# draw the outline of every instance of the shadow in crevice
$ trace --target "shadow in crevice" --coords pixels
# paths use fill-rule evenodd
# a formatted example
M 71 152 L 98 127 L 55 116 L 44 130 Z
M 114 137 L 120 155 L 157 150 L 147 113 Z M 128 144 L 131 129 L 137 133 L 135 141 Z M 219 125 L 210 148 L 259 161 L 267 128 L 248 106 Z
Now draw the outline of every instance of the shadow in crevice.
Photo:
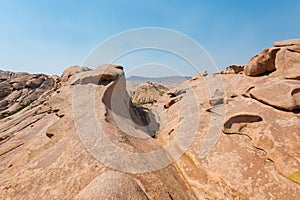
M 159 127 L 159 123 L 156 121 L 155 116 L 149 109 L 141 107 L 137 107 L 132 103 L 129 95 L 126 90 L 126 81 L 124 76 L 121 76 L 109 85 L 108 85 L 103 97 L 102 101 L 106 106 L 110 110 L 115 114 L 119 116 L 132 122 L 135 128 L 140 130 L 144 132 L 154 138 Z M 111 116 L 110 117 L 107 111 L 106 116 L 106 122 L 110 122 L 113 120 Z M 130 126 L 130 124 L 127 125 Z
M 223 131 L 223 133 L 228 134 L 240 134 L 245 135 L 243 134 L 242 133 L 242 129 L 248 125 L 250 123 L 254 123 L 263 121 L 262 117 L 258 116 L 259 115 L 247 114 L 241 114 L 230 117 L 224 124 Z

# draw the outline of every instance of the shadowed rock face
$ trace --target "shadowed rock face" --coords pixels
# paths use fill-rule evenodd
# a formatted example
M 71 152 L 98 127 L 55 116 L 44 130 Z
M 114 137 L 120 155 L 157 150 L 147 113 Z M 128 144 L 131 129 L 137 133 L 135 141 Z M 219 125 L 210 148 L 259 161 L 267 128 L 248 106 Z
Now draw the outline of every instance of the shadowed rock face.
M 224 123 L 224 127 L 223 131 L 224 133 L 233 134 L 240 134 L 242 129 L 250 123 L 252 123 L 259 122 L 263 120 L 260 116 L 256 115 L 246 114 L 238 114 L 240 115 L 233 116 Z
M 0 199 L 296 199 L 300 194 L 300 154 L 299 81 L 297 73 L 298 51 L 298 40 L 274 42 L 274 48 L 265 50 L 257 58 L 251 59 L 243 74 L 241 66 L 237 68 L 238 72 L 228 67 L 228 73 L 198 75 L 181 85 L 158 98 L 151 108 L 141 110 L 134 106 L 127 94 L 123 67 L 103 64 L 94 70 L 77 66 L 65 70 L 60 80 L 43 75 L 33 75 L 21 73 L 2 72 L 6 78 L 0 75 L 1 99 L 1 107 L 10 106 L 8 97 L 15 91 L 28 89 L 33 91 L 44 88 L 44 94 L 20 111 L 0 120 Z M 182 148 L 187 139 L 191 139 L 191 144 L 175 162 L 168 162 Z M 190 138 L 182 138 L 182 130 L 187 131 L 195 130 Z M 153 90 L 142 87 L 138 97 Z M 54 86 L 47 88 L 44 83 L 49 79 L 54 81 Z M 150 152 L 155 152 L 163 149 L 160 155 L 147 156 Z M 171 149 L 165 150 L 172 140 L 176 145 Z M 151 138 L 149 133 L 155 132 L 156 138 Z M 163 168 L 156 167 L 164 163 L 168 163 Z M 94 130 L 101 127 L 101 134 Z M 268 62 L 273 66 L 264 66 Z M 96 109 L 91 115 L 90 109 Z M 143 170 L 148 173 L 139 173 Z
M 276 70 L 275 66 L 275 62 L 276 54 L 279 49 L 275 48 L 270 48 L 272 49 L 266 49 L 257 55 L 251 58 L 247 64 L 245 68 L 245 69 L 244 73 L 249 76 L 256 76 L 261 75 L 272 72 Z

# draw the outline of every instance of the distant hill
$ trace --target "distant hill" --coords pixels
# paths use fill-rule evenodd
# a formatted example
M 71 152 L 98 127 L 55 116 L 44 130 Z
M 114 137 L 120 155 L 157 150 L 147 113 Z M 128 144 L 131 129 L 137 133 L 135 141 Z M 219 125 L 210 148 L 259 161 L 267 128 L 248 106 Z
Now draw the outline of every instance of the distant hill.
M 128 77 L 130 78 L 126 78 L 127 86 L 127 90 L 130 91 L 134 90 L 137 86 L 143 83 L 148 82 L 159 84 L 165 86 L 169 88 L 172 88 L 181 83 L 191 78 L 190 76 L 176 76 L 158 77 L 151 77 L 133 76 Z
M 150 77 L 134 76 L 129 76 L 131 77 L 125 79 L 132 81 L 150 81 L 154 82 L 169 81 L 171 82 L 175 80 L 179 80 L 183 81 L 187 80 L 191 78 L 191 76 L 174 76 L 158 77 Z

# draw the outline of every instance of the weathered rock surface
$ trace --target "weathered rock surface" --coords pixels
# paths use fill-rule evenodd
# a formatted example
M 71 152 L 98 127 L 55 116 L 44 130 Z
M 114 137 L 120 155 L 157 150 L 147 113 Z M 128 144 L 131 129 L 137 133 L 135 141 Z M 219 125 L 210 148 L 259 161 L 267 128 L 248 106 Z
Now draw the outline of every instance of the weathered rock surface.
M 126 174 L 124 171 L 116 172 L 97 160 L 83 144 L 82 138 L 78 135 L 75 125 L 76 120 L 85 119 L 91 122 L 88 113 L 89 104 L 84 101 L 74 105 L 74 91 L 89 91 L 96 90 L 97 106 L 96 104 L 97 116 L 107 137 L 125 151 L 142 152 L 151 152 L 162 147 L 142 129 L 138 129 L 143 138 L 136 138 L 126 134 L 116 126 L 114 120 L 123 120 L 134 130 L 136 125 L 128 120 L 126 115 L 122 117 L 122 109 L 129 109 L 136 123 L 141 119 L 141 127 L 144 122 L 140 114 L 135 112 L 131 105 L 126 103 L 127 96 L 122 76 L 123 72 L 118 66 L 111 66 L 109 73 L 105 71 L 105 77 L 116 77 L 108 83 L 100 81 L 87 84 L 83 81 L 74 82 L 72 86 L 68 85 L 58 89 L 48 96 L 50 99 L 38 106 L 31 109 L 27 108 L 1 122 L 1 131 L 13 132 L 13 136 L 0 141 L 0 199 L 119 199 L 197 199 L 190 188 L 176 168 L 172 164 L 154 172 Z M 114 158 L 114 153 L 104 145 L 104 159 L 113 160 L 121 165 L 123 161 L 120 157 Z M 159 162 L 164 162 L 163 157 L 155 159 L 155 157 L 140 165 L 146 168 L 151 162 L 155 167 Z M 72 109 L 77 104 L 80 118 L 76 119 Z M 136 160 L 127 160 L 125 167 L 132 168 Z M 83 128 L 91 129 L 93 124 Z M 96 142 L 92 137 L 92 142 Z
M 297 199 L 300 195 L 300 148 L 299 79 L 290 69 L 296 70 L 298 53 L 286 47 L 299 43 L 287 41 L 274 44 L 275 48 L 265 50 L 259 58 L 252 59 L 247 72 L 235 73 L 198 75 L 164 95 L 153 96 L 156 101 L 151 108 L 141 109 L 134 107 L 126 90 L 124 73 L 121 66 L 103 65 L 94 70 L 78 67 L 71 67 L 62 74 L 62 87 L 49 87 L 46 76 L 36 76 L 37 80 L 28 79 L 21 81 L 23 76 L 30 77 L 30 74 L 16 74 L 4 72 L 7 78 L 1 76 L 2 94 L 1 107 L 6 107 L 12 99 L 23 98 L 23 91 L 46 91 L 28 106 L 15 114 L 0 120 L 0 199 L 263 199 Z M 141 92 L 136 98 L 143 95 L 152 97 L 152 92 L 158 94 L 154 87 L 148 84 L 146 88 L 141 87 Z M 150 138 L 154 130 L 156 138 Z M 249 71 L 254 76 L 246 76 Z M 276 48 L 276 55 L 271 54 Z M 274 64 L 271 68 L 266 63 Z M 11 78 L 18 81 L 10 82 Z M 15 110 L 11 105 L 8 109 Z
M 61 79 L 62 85 L 67 85 L 70 83 L 68 82 L 70 78 L 71 77 L 77 73 L 92 70 L 87 67 L 73 66 L 72 66 L 68 68 L 62 73 Z
M 266 49 L 257 55 L 251 58 L 245 67 L 244 73 L 249 76 L 256 76 L 261 75 L 275 71 L 275 62 L 276 54 L 279 49 L 277 48 L 273 48 L 269 49 Z
M 95 199 L 124 199 L 139 200 L 143 200 L 141 199 L 147 200 L 148 198 L 145 192 L 143 191 L 135 180 L 129 176 L 123 173 L 117 172 L 113 172 L 108 171 L 103 173 L 96 178 L 73 199 L 83 200 L 86 199 L 86 200 Z
M 25 72 L 13 72 L 0 70 L 0 81 L 10 80 L 11 79 L 19 77 L 29 76 L 31 74 L 29 74 Z
M 300 101 L 299 97 L 300 85 L 298 80 L 287 80 L 275 78 L 272 80 L 268 81 L 264 83 L 259 83 L 252 87 L 249 91 L 251 97 L 263 103 L 282 110 L 298 112 L 296 111 L 300 109 Z
M 276 71 L 271 74 L 274 77 L 283 77 L 289 79 L 300 79 L 300 53 L 296 52 L 293 52 L 285 48 L 282 48 L 277 54 L 275 61 L 275 63 Z
M 273 45 L 275 47 L 285 47 L 289 46 L 300 45 L 300 39 L 289 39 L 291 40 L 286 40 L 274 42 Z
M 35 101 L 41 96 L 45 93 L 58 86 L 58 82 L 57 78 L 49 76 L 42 74 L 37 74 L 33 75 L 26 73 L 16 73 L 4 71 L 0 71 L 0 80 L 1 78 L 0 87 L 0 119 L 11 115 L 19 111 L 30 104 Z
M 232 65 L 230 66 L 229 66 L 224 70 L 219 73 L 223 74 L 237 74 L 243 72 L 245 67 L 240 65 Z
M 149 82 L 139 85 L 137 88 L 133 93 L 131 97 L 132 102 L 137 105 L 152 104 L 156 102 L 158 102 L 156 101 L 170 90 L 166 87 L 162 85 L 156 84 Z
M 84 71 L 80 73 L 75 73 L 71 80 L 70 84 L 72 85 L 76 85 L 79 84 L 83 85 L 91 83 L 98 85 L 99 84 L 106 84 L 117 79 L 119 77 L 124 75 L 122 66 L 117 66 L 106 64 L 105 65 L 101 65 L 94 70 L 91 71 L 91 70 Z
M 194 117 L 201 116 L 198 129 L 194 134 L 193 142 L 176 163 L 181 170 L 186 180 L 191 184 L 195 194 L 203 192 L 214 199 L 294 199 L 300 194 L 299 179 L 299 155 L 298 150 L 300 137 L 298 132 L 300 121 L 299 114 L 288 111 L 283 111 L 251 97 L 248 93 L 249 89 L 256 85 L 260 86 L 264 83 L 279 81 L 266 76 L 253 78 L 242 75 L 229 74 L 221 77 L 225 90 L 225 97 L 226 111 L 219 108 L 223 104 L 213 105 L 209 103 L 214 93 L 209 94 L 206 82 L 212 75 L 196 78 L 190 81 L 191 87 L 199 102 L 199 113 L 191 113 Z M 185 116 L 181 115 L 182 109 L 181 101 L 188 101 L 191 96 L 183 95 L 181 100 L 168 108 L 166 119 L 161 123 L 158 138 L 163 144 L 168 144 L 178 136 Z M 212 135 L 209 131 L 215 126 L 215 117 L 224 115 L 224 123 L 219 124 L 221 133 L 216 128 Z M 273 88 L 274 95 L 268 96 L 271 91 L 265 92 L 265 97 L 263 90 L 260 94 L 269 101 L 275 102 L 276 89 Z M 211 149 L 203 157 L 202 146 L 206 143 L 210 144 Z M 289 90 L 284 91 L 279 88 L 280 93 L 290 94 Z M 279 93 L 277 99 L 282 98 L 286 99 L 285 95 Z M 201 194 L 196 197 L 202 199 Z M 239 87 L 231 87 L 236 84 Z M 265 89 L 262 85 L 259 89 Z

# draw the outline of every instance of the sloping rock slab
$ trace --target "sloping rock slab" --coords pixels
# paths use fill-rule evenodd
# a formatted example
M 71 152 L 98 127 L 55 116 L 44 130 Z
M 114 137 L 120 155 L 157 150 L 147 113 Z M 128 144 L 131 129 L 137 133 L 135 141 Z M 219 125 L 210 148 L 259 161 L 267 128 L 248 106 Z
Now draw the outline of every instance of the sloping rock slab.
M 249 92 L 252 98 L 254 98 L 259 101 L 266 104 L 279 109 L 289 111 L 297 111 L 300 107 L 300 100 L 299 95 L 300 85 L 298 80 L 297 80 L 274 79 L 267 82 L 260 83 L 255 86 Z

